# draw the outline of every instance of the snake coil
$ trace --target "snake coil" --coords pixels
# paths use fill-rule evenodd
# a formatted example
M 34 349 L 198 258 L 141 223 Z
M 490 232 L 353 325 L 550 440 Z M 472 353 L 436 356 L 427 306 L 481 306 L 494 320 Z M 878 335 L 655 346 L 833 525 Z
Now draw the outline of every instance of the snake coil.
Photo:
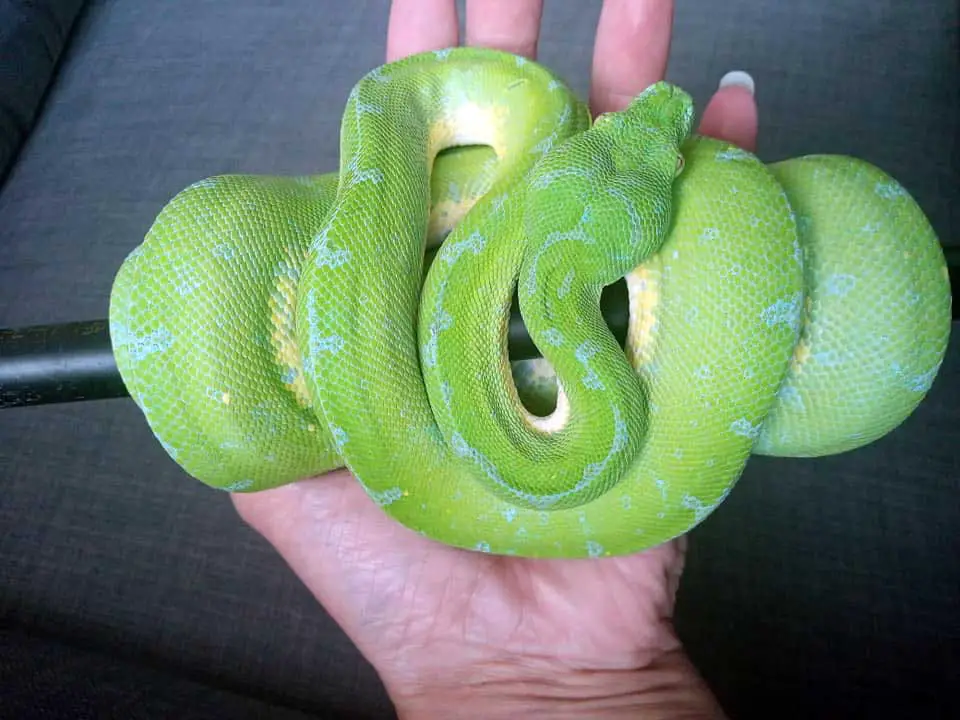
M 942 250 L 926 217 L 904 188 L 882 171 L 856 158 L 818 155 L 766 165 L 739 147 L 691 134 L 693 107 L 688 94 L 665 81 L 649 87 L 626 109 L 591 121 L 586 107 L 559 78 L 537 63 L 493 50 L 458 48 L 415 56 L 377 68 L 355 85 L 343 113 L 340 172 L 307 177 L 227 175 L 199 181 L 172 198 L 117 274 L 110 301 L 111 339 L 123 380 L 165 450 L 187 473 L 214 487 L 236 492 L 257 492 L 346 465 L 377 504 L 406 526 L 450 545 L 496 553 L 568 557 L 626 554 L 659 544 L 692 528 L 723 502 L 752 454 L 810 457 L 851 450 L 875 441 L 901 424 L 928 393 L 942 361 L 950 330 L 950 288 Z M 598 307 L 602 289 L 626 277 L 631 318 L 624 350 L 605 326 Z M 515 297 L 542 359 L 511 363 L 506 342 L 507 318 Z

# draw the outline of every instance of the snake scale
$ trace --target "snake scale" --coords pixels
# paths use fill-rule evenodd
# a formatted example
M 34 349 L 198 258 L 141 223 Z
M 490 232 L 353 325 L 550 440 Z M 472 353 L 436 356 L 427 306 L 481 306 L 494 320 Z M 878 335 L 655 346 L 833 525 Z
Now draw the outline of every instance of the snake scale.
M 172 198 L 116 275 L 110 299 L 111 344 L 125 384 L 164 449 L 189 474 L 210 486 L 236 492 L 256 492 L 346 466 L 374 501 L 400 523 L 442 543 L 486 552 L 544 557 L 596 557 L 637 552 L 686 533 L 727 497 L 752 454 L 809 458 L 863 447 L 901 425 L 928 393 L 946 352 L 951 320 L 950 288 L 943 251 L 925 215 L 900 183 L 867 162 L 846 156 L 812 155 L 765 165 L 750 151 L 694 134 L 691 96 L 666 81 L 648 87 L 624 110 L 591 118 L 587 108 L 560 78 L 536 62 L 490 49 L 452 48 L 387 63 L 364 76 L 350 93 L 342 118 L 339 172 L 303 177 L 224 175 L 198 181 Z M 625 348 L 616 341 L 599 311 L 602 288 L 626 278 L 630 308 Z M 512 362 L 507 347 L 507 321 L 514 298 L 541 358 Z

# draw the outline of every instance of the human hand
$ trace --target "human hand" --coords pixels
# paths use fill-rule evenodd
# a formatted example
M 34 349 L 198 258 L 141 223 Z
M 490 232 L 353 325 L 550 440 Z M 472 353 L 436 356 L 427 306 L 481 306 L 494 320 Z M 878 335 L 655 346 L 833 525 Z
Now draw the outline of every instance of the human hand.
M 276 549 L 377 670 L 401 717 L 499 717 L 504 716 L 685 718 L 722 718 L 722 713 L 683 652 L 672 625 L 675 594 L 683 565 L 685 538 L 630 557 L 561 561 L 490 556 L 439 545 L 396 523 L 372 502 L 346 470 L 264 492 L 232 496 L 239 514 Z M 590 102 L 593 114 L 623 109 L 640 90 L 663 77 L 669 49 L 673 7 L 667 0 L 604 0 L 596 36 Z M 542 0 L 467 0 L 466 44 L 488 46 L 536 58 Z M 410 54 L 459 44 L 455 0 L 393 0 L 385 57 L 389 62 Z M 699 131 L 753 150 L 758 122 L 752 92 L 733 85 L 719 90 L 705 110 Z

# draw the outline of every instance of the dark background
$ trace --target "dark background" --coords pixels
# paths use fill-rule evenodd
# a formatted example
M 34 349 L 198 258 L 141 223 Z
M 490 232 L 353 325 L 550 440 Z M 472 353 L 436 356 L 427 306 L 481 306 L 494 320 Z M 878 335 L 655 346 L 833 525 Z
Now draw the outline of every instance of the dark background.
M 340 713 L 353 717 L 390 717 L 392 710 L 373 671 L 269 547 L 241 523 L 225 497 L 187 478 L 165 455 L 131 401 L 119 400 L 5 411 L 0 418 L 0 717 L 93 717 L 300 717 Z M 0 328 L 105 317 L 113 274 L 170 196 L 197 179 L 224 172 L 298 174 L 336 169 L 339 116 L 351 85 L 382 60 L 389 2 L 132 0 L 0 2 L 0 131 L 12 163 L 0 196 Z M 732 496 L 693 536 L 688 567 L 680 592 L 678 626 L 694 660 L 734 718 L 947 717 L 959 711 L 954 685 L 960 666 L 958 501 L 960 364 L 956 339 L 927 401 L 899 430 L 867 449 L 832 458 L 802 461 L 755 458 Z M 900 179 L 928 214 L 946 247 L 957 245 L 958 203 L 958 8 L 955 0 L 811 0 L 805 3 L 678 1 L 669 79 L 691 90 L 701 109 L 726 70 L 746 69 L 755 77 L 761 113 L 760 156 L 769 161 L 807 153 L 849 153 L 871 161 Z M 547 1 L 539 56 L 585 96 L 599 2 Z

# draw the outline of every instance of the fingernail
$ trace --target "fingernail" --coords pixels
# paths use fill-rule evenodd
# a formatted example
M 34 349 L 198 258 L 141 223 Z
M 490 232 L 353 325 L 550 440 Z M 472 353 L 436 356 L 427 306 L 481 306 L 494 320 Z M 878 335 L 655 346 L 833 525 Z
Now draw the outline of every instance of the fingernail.
M 744 71 L 731 71 L 725 74 L 720 80 L 719 85 L 720 89 L 730 86 L 737 86 L 745 88 L 751 95 L 755 94 L 755 82 L 751 75 Z

